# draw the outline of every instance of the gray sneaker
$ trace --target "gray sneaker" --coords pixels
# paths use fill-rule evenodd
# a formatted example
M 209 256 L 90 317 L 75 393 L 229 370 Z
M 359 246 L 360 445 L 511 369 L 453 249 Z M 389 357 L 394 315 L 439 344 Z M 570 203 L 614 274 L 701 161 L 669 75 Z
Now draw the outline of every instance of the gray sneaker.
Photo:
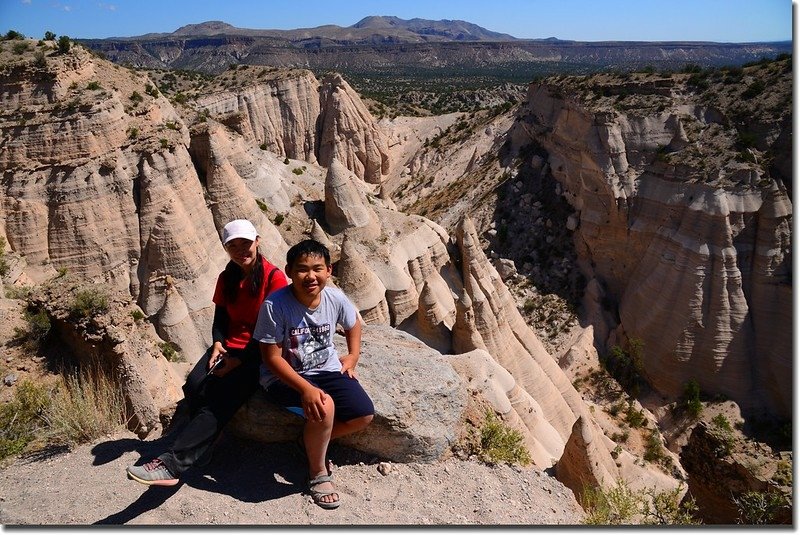
M 130 466 L 126 469 L 128 479 L 131 479 L 146 485 L 167 486 L 175 486 L 179 481 L 167 468 L 161 459 L 157 458 L 141 466 Z

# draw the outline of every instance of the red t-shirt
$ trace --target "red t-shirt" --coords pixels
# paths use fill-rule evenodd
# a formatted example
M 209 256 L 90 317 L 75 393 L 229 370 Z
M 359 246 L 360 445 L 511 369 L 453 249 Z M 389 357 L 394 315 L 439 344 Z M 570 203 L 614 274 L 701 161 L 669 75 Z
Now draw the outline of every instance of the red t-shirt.
M 218 278 L 213 299 L 214 304 L 225 307 L 229 317 L 229 323 L 226 335 L 225 347 L 235 349 L 243 349 L 250 340 L 254 330 L 261 304 L 270 293 L 287 285 L 288 281 L 282 271 L 270 263 L 262 255 L 263 275 L 263 281 L 261 290 L 258 296 L 253 296 L 247 287 L 250 281 L 244 278 L 240 283 L 237 298 L 233 303 L 227 303 L 223 292 L 224 282 L 222 273 Z M 269 288 L 265 287 L 269 280 Z M 274 274 L 269 277 L 274 268 Z

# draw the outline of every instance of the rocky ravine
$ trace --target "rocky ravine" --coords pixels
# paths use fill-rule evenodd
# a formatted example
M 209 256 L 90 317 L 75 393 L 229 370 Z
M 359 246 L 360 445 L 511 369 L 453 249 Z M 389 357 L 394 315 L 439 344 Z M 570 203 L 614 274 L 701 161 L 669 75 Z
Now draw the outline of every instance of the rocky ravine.
M 215 230 L 234 217 L 249 217 L 260 229 L 266 255 L 280 266 L 287 245 L 308 234 L 329 244 L 337 261 L 337 282 L 350 294 L 368 325 L 386 325 L 372 332 L 376 344 L 397 349 L 401 329 L 427 343 L 410 350 L 407 368 L 415 369 L 434 358 L 443 375 L 429 374 L 428 388 L 445 388 L 435 399 L 452 410 L 451 418 L 441 422 L 439 411 L 414 405 L 432 399 L 421 383 L 376 384 L 377 425 L 349 443 L 360 450 L 407 463 L 420 456 L 428 461 L 446 458 L 464 430 L 470 403 L 455 401 L 464 398 L 493 409 L 522 434 L 538 469 L 555 468 L 556 476 L 577 494 L 586 480 L 606 487 L 622 477 L 634 488 L 677 486 L 685 476 L 679 471 L 668 474 L 610 439 L 571 381 L 523 319 L 499 273 L 486 256 L 472 220 L 461 216 L 447 229 L 426 218 L 400 213 L 380 183 L 391 168 L 384 136 L 356 95 L 339 76 L 325 79 L 320 86 L 306 71 L 272 72 L 267 80 L 249 78 L 244 84 L 176 108 L 155 90 L 146 77 L 74 50 L 68 55 L 49 54 L 44 63 L 7 70 L 0 86 L 3 107 L 3 229 L 17 262 L 7 279 L 14 284 L 47 280 L 64 268 L 85 280 L 103 282 L 130 295 L 143 310 L 158 336 L 177 344 L 185 356 L 196 359 L 207 342 L 210 309 L 207 298 L 224 258 Z M 234 427 L 240 433 L 263 440 L 279 440 L 258 419 L 275 417 L 254 398 Z M 598 359 L 592 339 L 607 339 L 601 322 L 573 341 L 571 349 Z M 474 172 L 499 164 L 487 157 L 493 130 L 485 129 L 486 141 L 470 158 L 466 168 Z M 143 437 L 162 427 L 152 411 L 142 411 L 135 428 Z M 73 130 L 68 143 L 32 143 Z M 387 376 L 365 364 L 364 382 Z M 154 398 L 161 416 L 170 409 L 167 400 Z M 32 223 L 44 239 L 35 242 L 26 231 Z M 58 305 L 47 300 L 41 304 L 56 317 Z M 116 132 L 126 131 L 97 140 L 94 131 Z M 385 354 L 374 361 L 386 367 L 392 356 Z M 160 368 L 166 363 L 159 354 L 149 354 Z M 161 379 L 146 386 L 152 391 L 161 387 Z M 112 347 L 121 342 L 108 332 Z M 482 184 L 474 193 L 493 189 Z

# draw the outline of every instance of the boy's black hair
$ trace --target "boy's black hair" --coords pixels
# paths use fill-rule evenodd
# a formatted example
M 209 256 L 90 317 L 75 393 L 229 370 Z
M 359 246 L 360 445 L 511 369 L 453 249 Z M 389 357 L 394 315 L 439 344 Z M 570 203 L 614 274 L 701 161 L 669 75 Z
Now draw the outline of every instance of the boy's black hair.
M 329 251 L 327 247 L 318 241 L 312 239 L 308 239 L 300 242 L 293 246 L 287 251 L 286 258 L 288 268 L 293 268 L 295 262 L 301 257 L 305 255 L 312 256 L 318 256 L 324 259 L 326 266 L 330 266 L 331 264 Z

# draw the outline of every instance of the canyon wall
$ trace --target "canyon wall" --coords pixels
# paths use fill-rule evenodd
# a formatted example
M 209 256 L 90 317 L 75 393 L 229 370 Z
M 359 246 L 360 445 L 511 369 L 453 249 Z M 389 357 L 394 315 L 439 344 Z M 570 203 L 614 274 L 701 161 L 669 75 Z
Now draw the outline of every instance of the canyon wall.
M 602 290 L 597 299 L 616 306 L 620 322 L 597 332 L 611 332 L 611 336 L 597 341 L 601 345 L 623 344 L 627 336 L 644 342 L 644 371 L 652 386 L 675 399 L 689 380 L 697 380 L 704 392 L 734 398 L 745 410 L 765 408 L 782 417 L 791 415 L 792 325 L 791 247 L 792 204 L 784 182 L 770 178 L 761 167 L 735 158 L 736 153 L 709 154 L 704 164 L 695 159 L 691 149 L 702 146 L 698 140 L 708 134 L 708 144 L 721 143 L 731 134 L 724 130 L 725 119 L 719 111 L 688 99 L 678 86 L 658 89 L 671 97 L 667 109 L 626 111 L 594 109 L 578 99 L 562 97 L 562 89 L 532 84 L 527 103 L 510 135 L 519 146 L 532 143 L 546 150 L 551 171 L 579 218 L 574 238 L 583 274 Z M 769 144 L 780 137 L 781 125 L 775 125 L 763 136 Z

